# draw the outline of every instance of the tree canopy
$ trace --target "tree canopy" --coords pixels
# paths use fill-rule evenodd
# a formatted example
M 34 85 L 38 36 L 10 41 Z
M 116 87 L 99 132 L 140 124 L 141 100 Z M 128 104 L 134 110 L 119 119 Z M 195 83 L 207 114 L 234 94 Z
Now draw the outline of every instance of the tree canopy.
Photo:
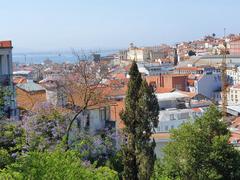
M 228 142 L 230 134 L 225 123 L 221 119 L 222 117 L 221 112 L 218 111 L 216 107 L 212 106 L 202 117 L 197 119 L 194 123 L 186 123 L 182 125 L 179 129 L 173 130 L 171 138 L 171 142 L 165 147 L 164 152 L 164 157 L 162 161 L 161 165 L 156 166 L 155 173 L 160 174 L 164 177 L 167 177 L 171 179 L 200 179 L 204 180 L 211 179 L 240 179 L 240 155 L 238 151 L 231 145 Z
M 81 161 L 81 157 L 77 152 L 70 150 L 65 152 L 65 151 L 56 150 L 52 152 L 31 152 L 26 155 L 19 158 L 16 163 L 9 165 L 7 168 L 0 171 L 0 179 L 39 179 L 37 180 L 46 179 L 93 179 L 100 180 L 104 179 L 107 180 L 111 180 L 118 179 L 117 173 L 114 171 L 106 167 L 95 168 L 95 167 L 86 162 Z

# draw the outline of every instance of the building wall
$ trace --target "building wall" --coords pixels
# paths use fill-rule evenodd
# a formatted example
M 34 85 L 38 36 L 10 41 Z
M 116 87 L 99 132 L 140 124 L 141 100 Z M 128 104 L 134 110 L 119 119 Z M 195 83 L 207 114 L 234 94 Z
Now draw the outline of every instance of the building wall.
M 127 59 L 129 60 L 144 61 L 148 60 L 149 59 L 150 61 L 150 56 L 147 50 L 142 49 L 138 48 L 132 48 L 134 49 L 129 49 L 127 55 Z
M 101 118 L 101 109 L 93 109 L 95 110 L 90 110 L 90 132 L 92 133 L 96 132 L 96 131 L 104 128 L 105 126 L 106 118 Z
M 221 87 L 221 74 L 219 73 L 217 74 L 206 74 L 201 77 L 198 81 L 195 81 L 195 83 L 196 93 L 201 94 L 211 99 L 214 98 L 214 92 L 220 89 Z
M 67 97 L 63 92 L 62 90 L 61 92 L 61 89 L 48 90 L 47 88 L 46 93 L 46 98 L 48 102 L 55 106 L 57 106 L 64 107 L 67 103 Z
M 1 46 L 6 44 L 7 45 L 9 45 L 9 47 L 5 47 L 5 45 L 4 48 L 0 47 L 0 86 L 7 87 L 8 87 L 8 91 L 9 89 L 11 93 L 11 97 L 7 98 L 6 99 L 7 102 L 5 108 L 4 106 L 5 111 L 6 109 L 10 109 L 10 116 L 17 119 L 16 100 L 16 96 L 15 89 L 13 84 L 12 75 L 13 71 L 12 60 L 12 52 L 11 41 L 7 41 L 7 44 L 4 42 L 3 41 L 3 45 L 1 41 L 0 44 Z M 6 83 L 3 82 L 8 82 Z
M 160 81 L 160 87 L 171 88 L 184 91 L 187 89 L 187 76 L 178 76 L 166 75 L 161 76 L 163 77 L 163 81 Z M 162 82 L 164 83 L 161 83 Z
M 159 117 L 159 121 L 158 126 L 155 130 L 157 132 L 168 132 L 172 129 L 177 128 L 182 124 L 185 122 L 192 121 L 198 117 L 202 116 L 203 114 L 203 112 L 199 111 L 195 111 L 191 109 L 179 109 L 177 110 L 168 110 L 160 111 Z
M 1 49 L 0 47 L 0 65 L 1 63 L 0 68 L 0 75 L 8 74 L 12 74 L 13 71 L 12 66 L 12 54 L 11 49 Z
M 147 76 L 146 78 L 146 82 L 147 80 L 148 84 L 151 84 L 157 87 L 161 87 L 171 89 L 175 89 L 185 91 L 187 90 L 187 76 L 182 76 L 166 74 L 167 75 L 153 76 Z
M 232 87 L 228 90 L 228 95 L 227 97 L 228 101 L 228 105 L 240 105 L 240 88 L 236 88 Z
M 105 128 L 106 121 L 109 120 L 110 116 L 110 114 L 109 107 L 103 107 L 101 108 L 89 109 L 82 113 L 78 116 L 78 122 L 80 123 L 81 129 L 87 129 L 91 134 L 95 134 L 97 131 Z
M 240 82 L 240 67 L 236 68 L 230 69 L 227 69 L 228 82 L 231 84 L 236 85 L 234 84 L 239 84 Z
M 240 55 L 240 40 L 236 40 L 231 42 L 230 43 L 230 50 L 229 51 L 231 55 Z
M 46 102 L 46 95 L 45 91 L 41 91 L 32 93 L 27 92 L 19 88 L 16 88 L 17 100 L 17 106 L 23 108 L 27 110 L 32 110 L 32 109 L 35 105 L 35 104 L 43 102 Z

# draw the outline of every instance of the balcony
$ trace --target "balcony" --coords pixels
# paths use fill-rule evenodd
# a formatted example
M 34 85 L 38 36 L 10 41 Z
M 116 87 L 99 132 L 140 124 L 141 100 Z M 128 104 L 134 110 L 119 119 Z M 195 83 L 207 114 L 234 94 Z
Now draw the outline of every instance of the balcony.
M 9 86 L 11 83 L 11 75 L 7 74 L 9 75 L 0 75 L 0 86 Z

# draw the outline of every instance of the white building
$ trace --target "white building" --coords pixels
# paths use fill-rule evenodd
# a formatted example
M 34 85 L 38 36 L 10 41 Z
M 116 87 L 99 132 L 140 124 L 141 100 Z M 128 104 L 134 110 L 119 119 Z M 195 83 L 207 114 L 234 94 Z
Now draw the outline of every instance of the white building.
M 163 110 L 171 108 L 183 108 L 181 109 L 188 108 L 194 108 L 203 107 L 207 107 L 212 104 L 211 100 L 201 94 L 191 93 L 183 91 L 173 91 L 175 92 L 165 93 L 157 93 L 156 96 L 157 97 L 160 109 Z
M 169 109 L 162 111 L 160 111 L 159 116 L 159 120 L 158 127 L 154 129 L 156 133 L 164 132 L 168 132 L 172 129 L 177 128 L 182 124 L 186 122 L 193 121 L 197 118 L 202 116 L 204 112 L 204 108 L 200 108 L 184 109 L 179 109 L 171 108 L 173 109 Z
M 217 91 L 221 89 L 221 73 L 214 73 L 212 74 L 207 74 L 193 75 L 189 76 L 189 80 L 192 80 L 193 82 L 189 87 L 189 91 L 192 92 L 199 94 L 201 94 L 205 96 L 210 99 L 214 99 L 215 93 Z
M 145 61 L 149 61 L 150 60 L 150 56 L 149 51 L 143 48 L 132 47 L 134 48 L 129 48 L 128 52 L 127 53 L 127 59 L 130 60 L 141 61 L 141 62 Z
M 167 74 L 169 71 L 173 70 L 173 66 L 171 65 L 162 65 L 159 63 L 137 63 L 138 67 L 140 73 L 147 75 L 154 76 L 154 75 Z
M 16 105 L 15 90 L 12 79 L 13 68 L 12 65 L 12 42 L 10 41 L 0 41 L 0 87 L 6 87 L 11 93 L 11 97 L 6 99 L 6 101 L 4 109 L 8 114 L 8 115 L 12 117 L 16 117 Z
M 165 110 L 163 109 L 173 108 L 177 108 L 177 107 L 180 103 L 184 103 L 185 106 L 185 99 L 188 98 L 189 98 L 189 96 L 185 94 L 178 92 L 171 92 L 169 93 L 157 93 L 156 96 L 157 97 L 160 109 Z
M 235 67 L 228 68 L 227 70 L 227 74 L 229 83 L 235 85 L 235 84 L 239 84 L 240 82 L 240 68 L 239 66 L 235 66 Z
M 237 84 L 232 86 L 228 89 L 227 93 L 228 91 L 227 99 L 229 107 L 230 106 L 240 105 L 240 84 Z
M 80 115 L 78 123 L 82 129 L 87 129 L 90 133 L 94 134 L 95 133 L 99 130 L 101 130 L 105 128 L 106 124 L 106 122 L 110 120 L 110 108 L 107 106 L 100 107 L 100 106 L 98 107 L 94 107 L 90 108 Z

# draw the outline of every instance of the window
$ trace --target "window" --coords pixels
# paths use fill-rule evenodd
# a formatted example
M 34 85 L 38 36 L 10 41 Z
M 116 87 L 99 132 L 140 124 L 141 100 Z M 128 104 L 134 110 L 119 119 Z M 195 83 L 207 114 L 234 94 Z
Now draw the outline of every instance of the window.
M 171 125 L 171 129 L 174 129 L 174 125 Z
M 105 121 L 106 119 L 106 108 L 101 108 L 100 111 L 100 119 L 101 121 Z
M 168 126 L 165 126 L 165 131 L 168 131 Z
M 197 116 L 196 112 L 193 112 L 193 117 L 196 117 Z
M 89 129 L 90 125 L 90 118 L 89 114 L 87 114 L 86 121 L 86 123 L 85 128 L 88 129 Z
M 10 61 L 10 57 L 11 56 L 7 55 L 7 60 L 8 70 L 7 68 L 8 72 L 6 73 L 10 74 L 11 72 L 11 66 Z
M 180 115 L 180 119 L 188 119 L 189 117 L 189 113 L 181 113 Z
M 174 120 L 174 114 L 170 114 L 170 120 Z

